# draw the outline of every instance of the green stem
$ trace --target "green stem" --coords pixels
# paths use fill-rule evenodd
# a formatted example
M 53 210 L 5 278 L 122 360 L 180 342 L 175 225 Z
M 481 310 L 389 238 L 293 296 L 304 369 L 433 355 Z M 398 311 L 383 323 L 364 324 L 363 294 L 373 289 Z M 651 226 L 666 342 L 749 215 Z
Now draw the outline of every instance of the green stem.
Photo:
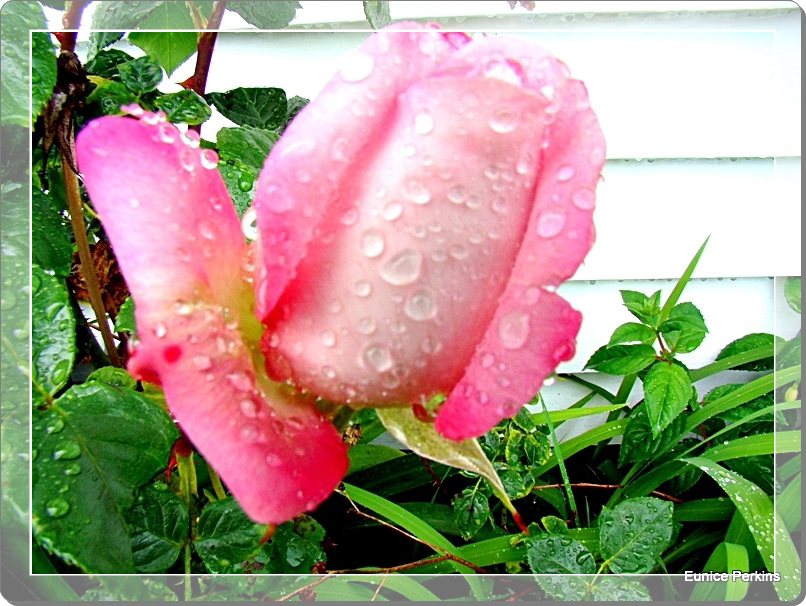
M 554 449 L 560 469 L 568 500 L 571 511 L 571 517 L 572 521 L 576 517 L 577 509 L 567 472 L 562 455 L 561 449 L 548 411 L 543 398 L 539 396 L 539 400 L 543 408 L 552 439 Z
M 208 463 L 208 471 L 215 494 L 218 499 L 223 499 L 227 497 L 226 493 L 224 489 L 219 476 L 215 470 Z

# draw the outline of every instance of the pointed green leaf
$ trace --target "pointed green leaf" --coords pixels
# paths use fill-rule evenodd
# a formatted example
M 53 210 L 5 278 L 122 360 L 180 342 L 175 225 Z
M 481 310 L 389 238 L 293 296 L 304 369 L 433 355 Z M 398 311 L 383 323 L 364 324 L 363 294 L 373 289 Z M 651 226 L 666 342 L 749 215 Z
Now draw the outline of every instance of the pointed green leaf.
M 42 193 L 38 188 L 34 188 L 32 195 L 32 242 L 36 243 L 31 252 L 33 261 L 43 269 L 53 271 L 57 276 L 67 277 L 71 272 L 73 247 L 69 237 L 67 223 L 59 211 L 56 204 L 50 195 Z
M 370 25 L 373 29 L 380 29 L 390 24 L 392 20 L 388 1 L 368 0 L 363 0 L 364 13 Z
M 260 29 L 280 29 L 285 27 L 294 19 L 296 12 L 301 6 L 298 1 L 276 0 L 269 2 L 239 1 L 230 0 L 226 8 L 235 12 L 252 25 Z
M 724 347 L 719 353 L 716 358 L 717 361 L 761 347 L 779 344 L 785 342 L 782 338 L 766 333 L 751 333 L 733 341 Z M 772 370 L 775 358 L 771 355 L 770 357 L 733 367 L 733 370 L 760 371 L 765 371 Z
M 663 335 L 666 342 L 670 349 L 677 353 L 686 353 L 695 350 L 702 342 L 708 332 L 701 313 L 693 304 L 686 302 L 674 306 L 670 311 L 668 319 L 659 326 L 659 330 Z
M 32 67 L 31 96 L 33 117 L 34 121 L 53 94 L 53 88 L 56 83 L 57 67 L 55 48 L 48 34 L 41 32 L 31 32 L 32 48 Z
M 155 107 L 165 113 L 168 121 L 175 123 L 180 123 L 193 125 L 197 125 L 206 121 L 211 116 L 212 111 L 205 100 L 193 90 L 185 89 L 181 91 L 160 96 L 154 102 Z
M 801 303 L 802 285 L 800 277 L 789 277 L 785 279 L 784 288 L 784 293 L 788 304 L 796 313 L 801 314 Z
M 164 31 L 153 31 L 133 32 L 129 34 L 129 41 L 141 48 L 146 54 L 152 56 L 165 70 L 169 78 L 177 67 L 190 57 L 196 51 L 197 35 L 194 31 L 176 31 L 178 30 L 195 30 L 195 25 L 185 2 L 163 2 L 137 25 L 144 30 L 166 30 Z
M 619 457 L 619 466 L 629 462 L 641 462 L 646 461 L 663 452 L 679 440 L 682 431 L 685 425 L 685 416 L 681 414 L 674 417 L 671 423 L 658 434 L 653 432 L 652 425 L 648 416 L 646 402 L 637 405 L 628 418 L 627 425 L 624 431 Z
M 656 337 L 654 330 L 650 327 L 640 323 L 630 322 L 617 327 L 614 331 L 607 345 L 628 344 L 633 343 L 652 344 Z
M 651 327 L 657 327 L 660 311 L 660 296 L 661 292 L 657 291 L 650 297 L 640 292 L 629 290 L 620 290 L 623 303 L 628 310 L 636 317 L 644 323 Z
M 653 435 L 657 436 L 666 427 L 685 409 L 691 394 L 692 386 L 687 371 L 679 365 L 665 362 L 659 362 L 650 368 L 643 381 L 646 409 Z
M 584 367 L 607 374 L 624 375 L 638 372 L 655 361 L 656 353 L 652 346 L 644 344 L 638 345 L 617 345 L 601 347 L 594 352 Z
M 163 78 L 162 68 L 155 60 L 148 56 L 144 56 L 118 65 L 118 71 L 121 82 L 129 91 L 136 95 L 140 95 L 155 90 L 161 82 Z
M 659 323 L 663 323 L 669 316 L 671 310 L 676 304 L 685 287 L 688 283 L 710 238 L 710 234 L 695 254 L 684 272 L 675 285 L 667 300 L 660 311 L 658 319 Z
M 566 535 L 551 535 L 527 540 L 527 558 L 531 571 L 536 574 L 592 574 L 596 572 L 594 557 L 586 547 L 579 542 Z
M 194 548 L 211 572 L 226 571 L 229 567 L 253 556 L 261 549 L 261 540 L 266 530 L 266 525 L 256 523 L 247 516 L 232 496 L 206 505 L 198 521 Z
M 133 530 L 131 540 L 135 567 L 139 573 L 162 573 L 177 560 L 189 533 L 189 518 L 187 507 L 177 495 L 165 489 L 159 489 L 154 484 L 143 490 L 131 512 L 130 519 Z
M 600 532 L 600 545 L 605 562 L 611 571 L 617 574 L 644 573 L 651 571 L 655 567 L 657 560 L 670 543 L 673 531 L 672 506 L 670 502 L 648 497 L 640 497 L 625 500 L 612 509 L 604 507 L 598 521 Z
M 245 125 L 263 129 L 274 130 L 284 126 L 287 118 L 288 106 L 285 91 L 279 88 L 251 88 L 239 87 L 223 93 L 213 92 L 207 95 L 208 100 L 214 105 L 223 116 L 239 125 Z
M 468 540 L 476 534 L 490 517 L 490 512 L 488 496 L 473 488 L 467 488 L 454 498 L 453 503 L 454 521 L 464 539 Z
M 12 2 L 4 5 L 0 22 L 0 53 L 2 57 L 0 64 L 0 104 L 2 108 L 2 124 L 15 124 L 30 129 L 32 122 L 28 101 L 31 83 L 29 71 L 31 64 L 31 52 L 30 31 L 34 29 L 45 29 L 47 25 L 43 9 L 37 2 Z M 38 113 L 35 106 L 34 113 Z
M 69 296 L 64 280 L 47 274 L 38 267 L 32 266 L 32 333 L 31 337 L 33 366 L 32 371 L 32 379 L 36 388 L 34 395 L 53 395 L 67 383 L 73 364 L 76 352 L 75 333 L 75 321 L 69 301 Z

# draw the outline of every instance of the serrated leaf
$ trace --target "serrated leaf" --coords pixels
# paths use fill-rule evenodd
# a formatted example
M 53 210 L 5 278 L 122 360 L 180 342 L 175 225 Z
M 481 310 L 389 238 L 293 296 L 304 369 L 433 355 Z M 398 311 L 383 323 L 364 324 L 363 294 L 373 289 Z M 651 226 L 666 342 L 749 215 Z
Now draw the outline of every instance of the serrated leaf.
M 781 579 L 773 585 L 780 599 L 784 601 L 794 600 L 801 593 L 801 562 L 792 540 L 768 495 L 757 486 L 744 478 L 703 457 L 695 457 L 680 460 L 700 468 L 714 479 L 730 498 L 745 521 L 752 535 L 759 553 L 768 570 L 781 574 Z
M 617 345 L 601 347 L 594 352 L 584 367 L 589 368 L 606 374 L 623 375 L 635 373 L 645 368 L 655 361 L 656 353 L 652 346 L 644 344 L 638 345 Z
M 531 571 L 535 574 L 592 574 L 596 572 L 594 557 L 584 545 L 569 536 L 561 535 L 551 535 L 527 540 L 527 558 Z
M 122 83 L 111 80 L 93 76 L 89 76 L 89 80 L 97 86 L 87 97 L 88 109 L 88 113 L 93 116 L 104 115 L 117 115 L 121 113 L 121 106 L 124 105 L 137 102 L 137 97 L 125 87 Z
M 668 319 L 659 325 L 659 331 L 663 334 L 667 344 L 672 351 L 679 353 L 686 353 L 695 350 L 702 342 L 708 332 L 701 313 L 693 304 L 687 302 L 676 305 L 670 310 Z
M 783 339 L 774 335 L 766 333 L 751 333 L 733 341 L 724 347 L 716 357 L 716 361 L 760 347 L 779 344 L 783 342 Z M 732 370 L 761 371 L 765 371 L 772 370 L 774 363 L 774 356 L 734 367 Z
M 660 299 L 661 291 L 657 291 L 650 296 L 644 294 L 636 291 L 628 290 L 620 290 L 623 303 L 630 312 L 642 322 L 652 327 L 656 327 L 660 314 Z
M 47 274 L 38 267 L 32 266 L 32 277 L 32 379 L 36 387 L 35 394 L 39 393 L 53 395 L 67 383 L 73 364 L 76 352 L 75 335 L 75 321 L 69 301 L 69 295 L 64 280 Z
M 34 121 L 46 103 L 51 97 L 53 93 L 53 88 L 56 83 L 57 67 L 55 49 L 48 34 L 41 32 L 31 32 L 32 45 L 31 66 L 32 73 L 31 86 L 31 96 L 33 119 Z
M 114 329 L 116 332 L 127 331 L 132 333 L 136 333 L 135 304 L 134 299 L 129 295 L 120 307 L 115 322 Z
M 297 95 L 288 100 L 287 105 L 287 115 L 286 126 L 290 123 L 299 112 L 309 103 L 309 99 Z
M 206 567 L 212 572 L 224 571 L 234 564 L 253 557 L 261 548 L 260 542 L 266 530 L 266 526 L 254 522 L 244 512 L 231 496 L 209 504 L 203 509 L 197 525 L 197 537 L 194 543 L 195 550 L 204 561 Z
M 235 12 L 252 25 L 260 29 L 282 29 L 294 19 L 297 9 L 301 8 L 300 2 L 283 0 L 269 2 L 229 1 L 226 8 Z
M 197 34 L 193 32 L 166 32 L 132 32 L 128 35 L 130 41 L 156 60 L 165 71 L 168 77 L 172 76 L 176 69 L 196 52 L 197 42 Z
M 44 29 L 48 26 L 41 6 L 34 2 L 12 2 L 4 6 L 0 23 L 0 53 L 2 57 L 0 64 L 0 106 L 2 106 L 2 124 L 15 124 L 27 128 L 31 128 L 31 114 L 28 103 L 30 84 L 29 70 L 31 65 L 30 58 L 31 46 L 28 32 L 34 29 Z
M 223 116 L 239 125 L 243 125 L 270 130 L 275 130 L 285 125 L 287 117 L 288 106 L 285 91 L 279 88 L 251 88 L 239 87 L 223 93 L 217 92 L 208 93 L 207 98 L 218 110 Z
M 514 465 L 510 465 L 496 463 L 494 467 L 506 492 L 507 496 L 512 499 L 522 498 L 530 494 L 535 484 L 534 478 L 530 471 L 520 464 Z
M 260 572 L 276 574 L 309 574 L 316 562 L 325 561 L 325 553 L 320 544 L 324 537 L 324 530 L 314 519 L 307 516 L 301 516 L 292 522 L 286 523 L 278 527 L 265 550 L 268 556 L 268 561 L 265 569 Z
M 254 173 L 254 169 L 233 165 L 223 162 L 219 164 L 218 169 L 227 188 L 238 216 L 241 217 L 251 205 L 255 191 L 256 174 Z
M 90 35 L 87 52 L 88 58 L 93 58 L 98 51 L 120 38 L 124 34 L 104 32 L 97 30 L 116 30 L 120 31 L 133 29 L 151 13 L 166 2 L 160 1 L 153 1 L 143 0 L 136 2 L 121 0 L 98 2 L 93 13 L 91 27 L 92 31 Z
M 221 160 L 225 162 L 233 161 L 238 165 L 253 168 L 255 175 L 261 170 L 265 161 L 275 142 L 279 139 L 279 135 L 274 131 L 248 126 L 244 126 L 236 128 L 224 127 L 219 130 L 216 136 L 216 145 Z
M 166 466 L 171 447 L 178 435 L 175 425 L 168 414 L 135 391 L 113 387 L 97 381 L 71 388 L 46 411 L 34 410 L 32 435 L 33 461 L 32 507 L 34 533 L 40 543 L 66 561 L 74 563 L 89 573 L 126 573 L 135 571 L 126 513 L 134 501 L 134 491 Z
M 88 73 L 106 79 L 118 81 L 120 78 L 118 70 L 118 66 L 134 59 L 132 56 L 118 49 L 105 49 L 98 52 L 91 60 L 86 63 L 85 67 Z
M 189 89 L 185 89 L 176 93 L 165 94 L 155 99 L 154 103 L 155 107 L 165 113 L 168 121 L 175 123 L 179 123 L 195 125 L 205 122 L 211 116 L 212 111 L 204 99 L 194 91 Z
M 154 91 L 161 82 L 163 78 L 162 68 L 155 60 L 148 56 L 144 56 L 118 65 L 118 71 L 121 82 L 129 91 L 136 95 L 141 95 L 148 92 Z
M 796 313 L 801 314 L 801 305 L 802 285 L 800 277 L 787 277 L 784 283 L 784 294 L 788 304 Z
M 542 465 L 548 461 L 552 454 L 551 445 L 546 435 L 537 432 L 525 436 L 523 444 L 523 448 L 530 465 L 537 467 Z
M 607 345 L 629 344 L 633 343 L 648 344 L 652 344 L 656 338 L 654 330 L 647 325 L 633 322 L 629 322 L 621 325 L 615 329 Z
M 446 439 L 437 433 L 433 425 L 419 421 L 409 408 L 378 408 L 377 414 L 383 424 L 392 436 L 419 455 L 447 465 L 477 473 L 489 481 L 494 492 L 510 512 L 516 513 L 499 476 L 475 439 L 469 439 L 458 442 Z
M 464 490 L 454 498 L 453 503 L 454 521 L 462 537 L 467 541 L 476 534 L 490 517 L 490 511 L 488 497 L 479 491 L 473 488 L 469 488 Z
M 370 25 L 373 29 L 380 29 L 388 25 L 392 22 L 389 5 L 389 1 L 368 0 L 364 0 L 363 5 L 364 13 Z
M 605 562 L 611 571 L 617 574 L 646 573 L 653 569 L 659 557 L 668 546 L 671 540 L 673 531 L 672 506 L 670 502 L 648 497 L 640 497 L 625 500 L 612 509 L 604 507 L 598 521 L 600 532 L 600 546 Z
M 638 404 L 629 417 L 625 428 L 619 455 L 619 466 L 629 462 L 639 462 L 646 461 L 663 452 L 678 440 L 685 425 L 685 416 L 681 414 L 673 418 L 670 424 L 658 434 L 654 433 L 648 416 L 646 402 Z
M 653 435 L 657 436 L 666 427 L 682 412 L 688 403 L 692 388 L 690 379 L 687 371 L 679 365 L 665 362 L 659 362 L 650 368 L 643 380 L 646 411 Z
M 186 506 L 178 496 L 168 490 L 160 490 L 152 485 L 143 490 L 131 512 L 130 519 L 133 530 L 131 539 L 134 562 L 137 571 L 143 573 L 155 573 L 164 572 L 176 561 L 184 544 L 188 539 L 189 525 L 189 517 Z
M 53 271 L 57 276 L 66 277 L 71 273 L 73 247 L 67 229 L 66 220 L 62 217 L 51 197 L 35 187 L 32 193 L 32 241 L 37 244 L 31 248 L 32 260 L 43 269 Z

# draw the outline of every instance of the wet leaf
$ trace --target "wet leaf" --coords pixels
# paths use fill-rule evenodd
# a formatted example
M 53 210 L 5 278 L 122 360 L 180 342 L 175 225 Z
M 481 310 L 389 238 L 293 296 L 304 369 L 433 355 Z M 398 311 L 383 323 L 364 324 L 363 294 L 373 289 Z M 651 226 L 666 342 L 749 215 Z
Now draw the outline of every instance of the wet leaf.
M 536 574 L 592 574 L 596 572 L 594 557 L 586 547 L 569 536 L 559 535 L 551 535 L 527 540 L 527 558 L 531 571 Z
M 287 116 L 287 102 L 285 91 L 279 88 L 249 88 L 239 87 L 223 93 L 215 92 L 207 94 L 208 101 L 214 105 L 223 116 L 239 125 L 250 126 L 263 129 L 275 130 L 285 125 Z M 229 3 L 228 8 L 233 4 Z
M 802 285 L 800 277 L 789 277 L 785 279 L 784 288 L 784 294 L 788 304 L 796 313 L 801 314 L 801 303 Z
M 370 25 L 373 29 L 380 29 L 388 25 L 392 22 L 389 5 L 389 1 L 363 0 L 364 13 Z
M 285 27 L 294 19 L 296 12 L 302 6 L 296 1 L 281 0 L 269 2 L 235 1 L 228 2 L 227 9 L 235 12 L 252 25 L 260 29 L 280 29 Z
M 178 30 L 195 30 L 195 25 L 188 9 L 184 3 L 170 2 L 164 2 L 147 16 L 139 25 L 142 29 L 161 30 L 167 31 L 154 31 L 130 32 L 129 41 L 140 48 L 158 62 L 169 76 L 196 51 L 197 41 L 197 33 L 192 31 L 176 31 Z
M 197 527 L 197 537 L 193 546 L 210 572 L 223 572 L 235 564 L 253 557 L 261 548 L 260 541 L 266 530 L 266 526 L 252 521 L 243 511 L 233 498 L 229 497 L 209 504 L 203 509 Z
M 608 343 L 609 346 L 620 344 L 640 343 L 645 344 L 652 344 L 656 338 L 654 330 L 645 324 L 630 322 L 621 325 L 615 329 Z
M 778 344 L 783 342 L 783 339 L 774 335 L 765 333 L 752 333 L 733 341 L 723 348 L 716 357 L 716 361 L 760 347 Z M 769 356 L 771 357 L 733 367 L 732 370 L 760 371 L 772 370 L 774 362 L 774 356 Z
M 468 540 L 476 534 L 490 517 L 489 501 L 487 496 L 474 488 L 467 488 L 454 498 L 453 503 L 454 521 L 464 539 Z
M 31 32 L 32 45 L 31 58 L 32 64 L 31 97 L 33 116 L 34 121 L 47 101 L 51 98 L 56 81 L 57 67 L 55 48 L 48 34 L 41 32 Z
M 167 118 L 170 122 L 194 125 L 200 124 L 206 121 L 210 117 L 212 113 L 211 109 L 203 98 L 194 91 L 189 89 L 185 89 L 176 93 L 172 93 L 160 96 L 154 102 L 155 107 L 165 113 Z
M 69 301 L 69 295 L 63 280 L 47 274 L 38 267 L 32 266 L 32 357 L 33 363 L 32 378 L 36 387 L 35 394 L 40 393 L 53 395 L 67 383 L 73 364 L 76 352 L 75 333 L 75 321 Z
M 120 31 L 134 29 L 150 14 L 167 2 L 143 0 L 136 2 L 121 0 L 112 0 L 112 1 L 97 3 L 93 14 L 91 26 L 92 31 L 90 35 L 87 51 L 88 58 L 93 58 L 97 52 L 123 36 L 122 33 L 103 32 L 98 30 L 116 30 Z
M 32 242 L 36 243 L 31 250 L 33 262 L 45 270 L 50 270 L 59 276 L 64 277 L 69 276 L 72 262 L 73 248 L 68 231 L 67 223 L 58 210 L 57 206 L 50 195 L 43 193 L 35 187 L 32 193 Z
M 254 169 L 254 174 L 257 175 L 264 163 L 275 142 L 279 139 L 279 135 L 274 131 L 248 126 L 243 126 L 238 128 L 232 128 L 226 127 L 219 130 L 216 136 L 216 144 L 221 161 L 232 161 L 239 165 L 243 165 Z
M 94 381 L 70 389 L 45 411 L 35 410 L 33 414 L 32 445 L 37 454 L 33 461 L 32 512 L 34 533 L 39 543 L 66 561 L 76 564 L 88 573 L 129 573 L 135 571 L 129 525 L 125 515 L 134 502 L 134 491 L 166 467 L 171 446 L 179 433 L 169 415 L 138 392 Z
M 651 327 L 656 327 L 660 316 L 660 299 L 661 291 L 656 291 L 652 296 L 648 297 L 644 294 L 636 291 L 626 290 L 620 290 L 623 303 L 632 314 L 644 323 Z
M 643 380 L 644 385 L 645 405 L 652 433 L 655 437 L 666 427 L 684 410 L 689 400 L 692 388 L 688 372 L 682 367 L 676 364 L 659 362 L 650 368 Z
M 677 442 L 685 426 L 686 418 L 682 413 L 674 417 L 669 425 L 658 434 L 654 433 L 647 411 L 646 403 L 639 403 L 631 413 L 624 431 L 619 457 L 619 465 L 623 465 L 627 462 L 639 462 L 646 461 L 663 452 L 673 444 Z
M 127 89 L 134 94 L 139 95 L 156 90 L 157 86 L 161 83 L 163 76 L 162 68 L 155 60 L 148 56 L 144 56 L 118 65 L 118 71 L 121 82 Z
M 655 350 L 651 345 L 640 344 L 638 345 L 617 345 L 601 347 L 594 352 L 584 367 L 611 375 L 623 375 L 635 373 L 650 365 L 656 358 Z
M 639 497 L 623 501 L 612 509 L 604 507 L 598 521 L 600 532 L 600 545 L 602 554 L 609 569 L 616 574 L 645 573 L 653 569 L 661 553 L 669 546 L 673 532 L 672 503 L 649 497 Z
M 692 303 L 681 303 L 674 306 L 670 311 L 668 319 L 659 326 L 659 330 L 663 335 L 667 344 L 672 351 L 679 353 L 686 353 L 695 350 L 702 342 L 708 332 L 701 313 Z
M 106 79 L 116 81 L 120 81 L 120 76 L 118 70 L 118 66 L 135 58 L 125 52 L 118 49 L 104 49 L 96 54 L 91 60 L 86 63 L 85 67 L 88 73 Z
M 325 561 L 326 557 L 321 545 L 325 535 L 325 529 L 310 516 L 301 515 L 292 522 L 286 523 L 278 527 L 269 543 L 264 550 L 268 556 L 266 568 L 260 572 L 279 574 L 306 574 L 310 573 L 315 563 Z
M 189 518 L 186 506 L 176 494 L 165 489 L 161 490 L 152 485 L 145 488 L 141 493 L 136 504 L 132 509 L 130 517 L 132 529 L 131 541 L 135 567 L 140 573 L 157 573 L 164 572 L 176 561 L 187 538 L 189 530 Z
M 121 305 L 118 311 L 114 327 L 115 332 L 127 331 L 132 333 L 136 333 L 135 306 L 133 298 L 130 295 Z

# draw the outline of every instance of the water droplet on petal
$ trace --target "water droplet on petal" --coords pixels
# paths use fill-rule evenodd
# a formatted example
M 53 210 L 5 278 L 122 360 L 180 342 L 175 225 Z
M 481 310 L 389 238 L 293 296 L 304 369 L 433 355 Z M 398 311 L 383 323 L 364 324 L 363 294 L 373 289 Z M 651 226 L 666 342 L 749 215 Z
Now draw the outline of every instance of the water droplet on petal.
M 266 462 L 270 467 L 274 467 L 276 468 L 282 466 L 282 459 L 278 455 L 273 453 L 269 453 L 266 458 Z
M 193 357 L 192 362 L 195 368 L 199 370 L 207 370 L 211 368 L 213 364 L 211 360 L 208 356 L 202 355 L 197 355 Z
M 516 350 L 521 348 L 526 342 L 529 336 L 530 329 L 529 320 L 529 315 L 522 311 L 516 310 L 506 314 L 500 319 L 498 327 L 498 336 L 502 346 L 506 349 Z
M 462 260 L 467 258 L 469 254 L 467 247 L 459 243 L 450 245 L 449 252 L 450 256 L 457 260 Z
M 539 287 L 535 286 L 530 286 L 525 290 L 524 296 L 525 302 L 529 305 L 535 305 L 538 301 L 541 295 L 541 291 Z
M 219 160 L 218 156 L 214 150 L 210 149 L 205 149 L 201 151 L 200 159 L 200 163 L 203 168 L 210 170 L 214 169 L 217 167 Z
M 177 139 L 179 133 L 174 125 L 166 122 L 159 125 L 158 128 L 158 135 L 160 140 L 166 144 L 170 144 L 174 143 Z
M 358 82 L 363 80 L 370 76 L 374 68 L 374 59 L 371 55 L 358 51 L 354 51 L 347 56 L 345 63 L 340 70 L 340 74 L 343 79 L 348 82 Z
M 534 158 L 530 150 L 525 150 L 520 156 L 517 161 L 516 166 L 516 172 L 519 174 L 524 175 L 528 173 L 535 165 Z
M 235 373 L 227 374 L 226 377 L 231 384 L 237 389 L 241 391 L 251 391 L 253 386 L 252 387 L 252 382 L 249 377 L 245 374 L 241 372 L 237 372 Z
M 320 339 L 325 346 L 330 347 L 334 346 L 336 341 L 336 337 L 332 331 L 323 331 L 320 335 Z
M 372 288 L 370 283 L 366 281 L 362 280 L 355 283 L 354 288 L 356 294 L 361 297 L 367 297 L 371 292 Z
M 595 195 L 590 189 L 581 189 L 573 194 L 572 199 L 573 204 L 578 208 L 582 210 L 590 210 L 594 208 L 595 204 Z
M 429 290 L 424 289 L 413 292 L 406 301 L 404 307 L 404 311 L 407 316 L 416 321 L 424 321 L 435 317 L 437 312 L 437 307 L 433 297 Z
M 258 235 L 256 210 L 252 207 L 247 210 L 243 215 L 241 221 L 241 228 L 245 237 L 250 240 L 255 240 Z
M 48 501 L 45 505 L 45 513 L 50 517 L 58 518 L 67 514 L 70 509 L 70 505 L 63 497 L 58 497 Z
M 305 426 L 304 422 L 298 417 L 290 416 L 286 421 L 289 427 L 294 430 L 298 431 L 302 430 Z
M 247 425 L 242 426 L 240 432 L 240 438 L 244 441 L 248 443 L 252 443 L 258 440 L 260 433 L 258 428 L 254 425 L 250 424 L 245 424 Z
M 575 169 L 571 165 L 567 165 L 560 168 L 557 174 L 557 180 L 562 182 L 570 180 L 575 174 Z
M 427 187 L 417 180 L 409 180 L 405 186 L 405 193 L 409 200 L 416 204 L 427 204 L 431 199 L 431 194 Z
M 382 254 L 385 246 L 384 238 L 381 233 L 375 230 L 368 230 L 361 236 L 360 246 L 363 253 L 369 258 L 374 258 Z
M 198 227 L 199 233 L 204 239 L 213 240 L 215 239 L 215 233 L 212 225 L 205 221 L 200 222 Z
M 258 404 L 254 400 L 250 399 L 242 399 L 239 404 L 239 408 L 242 414 L 247 417 L 251 418 L 255 418 L 258 413 Z
M 380 271 L 381 277 L 390 284 L 395 285 L 402 285 L 409 284 L 417 280 L 421 272 L 422 258 L 421 254 L 417 251 L 413 249 L 405 249 L 387 261 L 382 267 Z
M 505 133 L 512 132 L 518 126 L 519 120 L 518 114 L 512 108 L 501 108 L 496 110 L 489 121 L 489 125 L 492 130 L 499 133 Z
M 188 130 L 180 134 L 182 141 L 189 147 L 194 149 L 199 147 L 201 141 L 200 134 L 193 130 Z
M 482 368 L 488 368 L 492 367 L 495 362 L 495 356 L 489 352 L 485 352 L 482 356 L 480 361 Z
M 340 220 L 343 225 L 348 226 L 355 224 L 358 219 L 358 213 L 356 209 L 352 208 L 345 211 Z
M 458 185 L 451 188 L 448 192 L 447 196 L 449 201 L 455 204 L 461 204 L 467 198 L 467 193 L 464 187 Z
M 538 218 L 537 229 L 538 235 L 545 238 L 550 238 L 559 234 L 562 230 L 565 224 L 566 217 L 563 213 L 556 211 L 543 211 Z
M 157 338 L 163 338 L 167 334 L 167 330 L 166 326 L 162 323 L 157 323 L 154 329 L 154 333 Z
M 371 317 L 367 316 L 360 319 L 358 325 L 358 332 L 365 335 L 369 335 L 375 332 L 377 326 L 375 320 Z
M 295 174 L 297 181 L 301 183 L 307 183 L 311 181 L 311 176 L 309 172 L 303 169 L 298 169 Z
M 378 372 L 383 372 L 389 370 L 394 364 L 391 354 L 385 346 L 377 344 L 370 345 L 364 350 L 363 357 L 364 362 L 371 368 Z
M 415 116 L 415 122 L 414 129 L 416 133 L 423 135 L 430 133 L 434 127 L 434 121 L 431 115 L 426 111 L 422 111 Z
M 183 169 L 189 172 L 191 172 L 195 169 L 196 163 L 195 164 L 196 156 L 193 150 L 187 147 L 182 147 L 179 155 L 180 163 Z
M 402 213 L 403 209 L 402 205 L 398 203 L 394 202 L 386 205 L 382 210 L 381 214 L 384 219 L 388 221 L 393 221 L 400 217 Z

